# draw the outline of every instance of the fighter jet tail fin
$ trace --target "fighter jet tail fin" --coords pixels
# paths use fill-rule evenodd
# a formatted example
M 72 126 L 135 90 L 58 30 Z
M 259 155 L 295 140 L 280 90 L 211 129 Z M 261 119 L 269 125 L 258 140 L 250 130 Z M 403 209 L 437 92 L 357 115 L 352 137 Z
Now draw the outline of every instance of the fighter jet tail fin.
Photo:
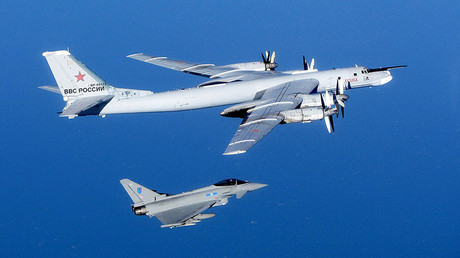
M 147 188 L 128 179 L 121 179 L 120 182 L 130 197 L 134 202 L 135 204 L 140 203 L 146 203 L 150 202 L 155 201 L 159 198 L 165 197 L 167 195 L 163 194 L 160 194 Z

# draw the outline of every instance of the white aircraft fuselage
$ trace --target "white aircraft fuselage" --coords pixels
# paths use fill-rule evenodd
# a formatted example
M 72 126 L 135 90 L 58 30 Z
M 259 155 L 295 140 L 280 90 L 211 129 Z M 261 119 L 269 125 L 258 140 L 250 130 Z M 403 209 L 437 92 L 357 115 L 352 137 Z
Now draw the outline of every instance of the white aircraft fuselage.
M 182 72 L 206 77 L 210 79 L 196 87 L 165 92 L 155 93 L 151 91 L 143 90 L 117 88 L 109 84 L 79 61 L 66 50 L 42 53 L 48 62 L 59 87 L 43 86 L 39 88 L 61 94 L 66 104 L 59 116 L 71 119 L 78 116 L 99 115 L 103 117 L 110 114 L 181 111 L 231 105 L 219 114 L 226 117 L 238 117 L 243 119 L 224 154 L 229 155 L 244 153 L 261 139 L 277 125 L 287 123 L 308 123 L 318 120 L 324 120 L 329 133 L 334 132 L 333 114 L 344 117 L 345 101 L 350 97 L 344 92 L 351 89 L 382 85 L 392 80 L 390 69 L 405 67 L 405 65 L 370 69 L 360 66 L 322 71 L 314 70 L 314 58 L 310 66 L 304 59 L 304 70 L 284 71 L 273 71 L 279 65 L 274 62 L 275 53 L 262 55 L 263 62 L 251 62 L 217 66 L 213 64 L 201 64 L 142 54 L 134 54 L 127 57 L 144 62 Z
M 323 71 L 293 71 L 273 73 L 273 76 L 253 80 L 225 83 L 208 86 L 191 88 L 165 92 L 146 94 L 137 94 L 142 96 L 127 98 L 118 92 L 115 97 L 102 109 L 99 115 L 129 113 L 160 112 L 179 111 L 206 108 L 227 105 L 253 101 L 257 93 L 283 83 L 297 80 L 310 79 L 315 79 L 320 82 L 316 92 L 324 92 L 330 90 L 335 90 L 338 77 L 341 78 L 346 82 L 350 82 L 350 89 L 382 85 L 392 80 L 392 76 L 390 71 L 382 71 L 367 73 L 367 68 L 358 66 L 358 67 L 343 68 Z

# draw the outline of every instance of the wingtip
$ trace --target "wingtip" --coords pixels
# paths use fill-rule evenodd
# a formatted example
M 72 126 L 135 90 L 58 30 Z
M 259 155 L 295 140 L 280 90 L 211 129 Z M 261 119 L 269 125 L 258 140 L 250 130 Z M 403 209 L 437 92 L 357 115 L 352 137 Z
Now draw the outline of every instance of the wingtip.
M 126 178 L 125 179 L 121 179 L 120 182 L 120 183 L 129 182 L 130 180 Z
M 242 154 L 246 152 L 246 150 L 239 150 L 237 151 L 225 152 L 221 155 L 231 155 Z
M 136 53 L 128 55 L 125 57 L 132 58 L 133 56 L 142 55 L 143 55 L 143 53 Z
M 42 56 L 47 57 L 47 56 L 58 55 L 70 55 L 70 52 L 66 50 L 61 50 L 57 51 L 47 51 L 42 53 Z

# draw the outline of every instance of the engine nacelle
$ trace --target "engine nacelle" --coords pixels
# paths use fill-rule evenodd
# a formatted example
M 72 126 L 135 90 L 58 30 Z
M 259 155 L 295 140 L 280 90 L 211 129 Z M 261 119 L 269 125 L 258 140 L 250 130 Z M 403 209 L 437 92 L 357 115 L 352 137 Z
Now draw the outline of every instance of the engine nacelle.
M 256 71 L 264 71 L 266 68 L 265 64 L 262 62 L 248 62 L 244 63 L 240 63 L 232 64 L 224 66 L 225 67 L 230 67 L 240 69 Z
M 301 95 L 302 99 L 303 99 L 301 104 L 300 108 L 317 107 L 321 107 L 321 99 L 320 94 L 311 94 L 313 95 L 307 94 L 309 95 Z
M 147 210 L 145 206 L 135 207 L 133 205 L 132 210 L 133 211 L 135 215 L 145 215 L 147 214 Z
M 324 113 L 321 107 L 312 107 L 310 108 L 304 108 L 285 111 L 284 111 L 280 113 L 284 118 L 283 122 L 288 123 L 296 123 L 301 122 L 305 123 L 314 121 L 315 120 L 320 120 L 324 118 Z

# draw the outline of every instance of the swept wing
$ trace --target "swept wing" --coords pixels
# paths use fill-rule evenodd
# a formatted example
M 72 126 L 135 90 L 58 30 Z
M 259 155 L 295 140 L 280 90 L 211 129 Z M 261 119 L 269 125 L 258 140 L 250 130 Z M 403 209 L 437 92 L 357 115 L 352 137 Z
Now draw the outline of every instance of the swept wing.
M 200 220 L 193 220 L 194 217 L 198 215 L 203 211 L 212 207 L 216 202 L 214 199 L 213 201 L 209 201 L 180 207 L 162 212 L 154 214 L 154 216 L 158 218 L 165 227 L 171 227 L 184 226 L 191 223 L 198 222 Z
M 214 79 L 221 79 L 217 82 L 228 82 L 240 80 L 247 80 L 260 78 L 272 75 L 278 72 L 270 70 L 266 71 L 264 62 L 254 62 L 234 64 L 220 66 L 216 66 L 213 64 L 203 64 L 173 59 L 165 57 L 160 57 L 148 55 L 142 53 L 129 55 L 128 57 L 134 59 L 155 65 L 174 70 L 182 72 Z M 213 83 L 213 81 L 211 81 L 201 85 L 201 86 Z M 221 78 L 227 78 L 224 80 Z
M 297 97 L 298 94 L 309 94 L 316 89 L 319 83 L 316 79 L 306 79 L 302 80 L 292 81 L 275 86 L 267 90 L 263 95 L 261 100 L 267 100 L 267 102 L 263 102 L 253 108 L 248 110 L 245 117 L 224 153 L 224 155 L 230 155 L 244 153 L 261 139 L 283 120 L 283 116 L 280 116 L 280 112 L 288 110 L 294 109 L 301 104 L 302 99 Z

